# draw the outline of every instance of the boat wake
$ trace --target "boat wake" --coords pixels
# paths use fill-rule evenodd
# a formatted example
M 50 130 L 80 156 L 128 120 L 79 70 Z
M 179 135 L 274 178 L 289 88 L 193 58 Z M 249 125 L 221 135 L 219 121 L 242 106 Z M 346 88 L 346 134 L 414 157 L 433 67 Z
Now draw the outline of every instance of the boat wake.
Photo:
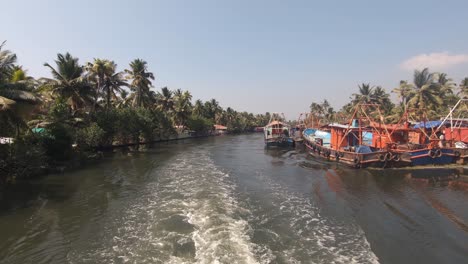
M 235 184 L 231 181 L 230 176 L 219 169 L 215 166 L 207 151 L 199 149 L 182 153 L 154 171 L 154 175 L 157 180 L 145 186 L 138 198 L 123 208 L 118 208 L 110 218 L 109 229 L 105 231 L 102 241 L 97 242 L 90 246 L 90 251 L 83 254 L 76 252 L 70 253 L 69 260 L 73 263 L 89 262 L 110 263 L 257 263 L 252 250 L 253 246 L 248 235 L 250 227 L 243 216 L 250 213 L 248 209 L 241 207 L 237 201 L 234 194 Z M 111 226 L 118 227 L 112 230 Z M 95 247 L 99 250 L 91 250 Z
M 260 175 L 261 180 L 266 183 L 271 191 L 270 208 L 252 201 L 252 215 L 256 217 L 249 222 L 255 227 L 256 231 L 252 241 L 258 244 L 265 244 L 265 247 L 272 248 L 275 262 L 282 263 L 379 263 L 377 256 L 373 253 L 362 229 L 355 224 L 335 221 L 323 215 L 310 198 L 302 194 L 290 191 L 281 184 L 275 182 L 269 177 L 265 175 Z M 276 208 L 276 213 L 266 213 L 274 208 Z

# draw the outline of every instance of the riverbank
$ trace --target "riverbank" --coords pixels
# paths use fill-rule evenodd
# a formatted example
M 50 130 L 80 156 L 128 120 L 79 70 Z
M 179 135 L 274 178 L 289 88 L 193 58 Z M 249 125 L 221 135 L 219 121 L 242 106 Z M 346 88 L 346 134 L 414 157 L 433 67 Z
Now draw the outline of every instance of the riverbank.
M 185 140 L 192 140 L 202 138 L 218 136 L 211 132 L 197 135 L 182 133 L 166 138 L 162 138 L 150 141 L 134 142 L 130 142 L 123 144 L 119 143 L 111 145 L 94 147 L 83 150 L 77 148 L 73 148 L 71 153 L 67 155 L 71 158 L 64 160 L 48 160 L 38 157 L 45 153 L 34 153 L 34 149 L 31 144 L 18 143 L 23 146 L 16 150 L 13 145 L 5 145 L 1 146 L 4 153 L 10 153 L 10 159 L 1 160 L 0 165 L 0 190 L 10 184 L 14 184 L 19 179 L 29 179 L 36 178 L 53 173 L 63 173 L 82 168 L 88 165 L 97 163 L 107 154 L 113 153 L 119 150 L 127 154 L 131 154 L 132 152 L 143 151 L 140 147 L 149 148 L 154 148 L 157 144 L 176 142 L 182 142 Z M 15 154 L 24 151 L 25 147 L 30 149 L 25 151 L 35 157 L 31 160 L 26 157 Z

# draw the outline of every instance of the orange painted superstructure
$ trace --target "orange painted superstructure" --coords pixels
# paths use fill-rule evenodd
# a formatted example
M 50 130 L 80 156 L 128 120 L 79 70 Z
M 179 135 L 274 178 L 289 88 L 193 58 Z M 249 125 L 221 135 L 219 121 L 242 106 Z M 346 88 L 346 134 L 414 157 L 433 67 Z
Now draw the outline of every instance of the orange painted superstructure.
M 468 143 L 468 127 L 460 127 L 458 128 L 446 128 L 445 131 L 445 139 L 448 140 L 461 141 L 467 143 Z

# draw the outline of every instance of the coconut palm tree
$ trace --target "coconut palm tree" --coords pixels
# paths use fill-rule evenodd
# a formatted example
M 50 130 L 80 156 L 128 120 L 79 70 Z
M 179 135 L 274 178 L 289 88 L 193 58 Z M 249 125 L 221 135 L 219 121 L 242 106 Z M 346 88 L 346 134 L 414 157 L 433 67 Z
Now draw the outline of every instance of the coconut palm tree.
M 88 78 L 94 81 L 96 93 L 95 98 L 94 105 L 98 104 L 97 103 L 98 95 L 101 94 L 105 97 L 105 101 L 106 109 L 110 109 L 112 99 L 117 99 L 116 92 L 121 93 L 123 92 L 122 86 L 128 86 L 128 84 L 125 80 L 122 72 L 116 72 L 117 65 L 113 61 L 102 59 L 95 59 L 93 63 L 87 63 L 87 69 L 89 73 Z
M 188 119 L 192 112 L 192 107 L 191 102 L 192 96 L 188 91 L 182 92 L 179 88 L 174 94 L 174 109 L 173 107 L 174 114 L 173 119 L 174 117 L 175 124 L 181 126 L 185 126 Z
M 15 54 L 8 50 L 4 50 L 3 48 L 6 42 L 7 41 L 3 41 L 0 45 L 0 84 L 8 82 L 8 80 L 10 80 L 13 68 L 16 62 L 17 58 L 16 54 Z
M 369 83 L 363 83 L 360 85 L 358 85 L 359 91 L 360 92 L 356 94 L 353 94 L 354 98 L 352 101 L 354 106 L 355 105 L 360 103 L 363 104 L 369 104 L 374 102 L 373 92 L 374 92 L 375 87 L 370 85 Z
M 127 78 L 132 80 L 130 87 L 133 92 L 127 99 L 131 101 L 132 106 L 136 107 L 140 107 L 149 106 L 154 99 L 150 91 L 152 84 L 151 80 L 155 80 L 153 73 L 147 71 L 147 62 L 140 59 L 136 59 L 130 63 L 130 69 L 126 69 L 125 72 L 127 74 Z
M 204 111 L 204 106 L 203 102 L 199 99 L 198 98 L 195 102 L 193 107 L 192 114 L 198 117 L 200 117 L 204 116 L 205 110 Z
M 214 99 L 210 99 L 212 100 L 205 102 L 204 108 L 205 110 L 205 117 L 214 121 L 215 123 L 219 121 L 220 114 L 222 111 L 222 109 L 219 105 L 218 101 Z
M 18 137 L 21 127 L 25 126 L 25 120 L 29 117 L 31 112 L 40 101 L 40 100 L 33 92 L 35 83 L 33 78 L 27 76 L 22 67 L 15 64 L 17 58 L 15 54 L 8 50 L 2 50 L 5 43 L 4 41 L 0 46 L 0 118 L 2 125 L 0 129 L 1 132 L 8 134 L 8 130 L 15 130 Z
M 437 82 L 439 85 L 440 91 L 442 96 L 452 95 L 454 94 L 454 90 L 456 86 L 452 79 L 448 77 L 446 73 L 438 73 L 437 76 Z
M 447 74 L 443 73 L 439 73 L 435 75 L 437 76 L 437 79 L 438 88 L 440 95 L 440 96 L 443 102 L 437 109 L 438 114 L 439 113 L 448 113 L 449 110 L 450 112 L 450 107 L 454 105 L 458 100 L 459 98 L 455 95 L 454 91 L 456 87 L 456 85 L 451 78 L 448 78 Z
M 164 88 L 161 88 L 161 92 L 159 92 L 158 91 L 156 103 L 157 101 L 157 108 L 162 111 L 166 113 L 171 113 L 174 109 L 174 93 L 166 87 L 162 87 Z M 178 89 L 179 93 L 181 93 L 180 89 L 179 91 Z
M 426 68 L 421 71 L 415 70 L 413 80 L 412 89 L 409 95 L 408 105 L 418 110 L 420 114 L 435 114 L 435 109 L 444 103 L 440 95 L 440 85 L 434 81 L 434 74 L 429 72 L 428 68 Z
M 387 114 L 391 112 L 394 105 L 390 99 L 390 95 L 380 86 L 378 86 L 374 89 L 372 97 L 373 103 L 378 104 L 380 109 L 384 110 L 384 114 Z
M 468 97 L 468 77 L 465 77 L 461 82 L 459 86 L 459 90 L 458 95 L 461 97 L 466 97 L 464 98 Z
M 106 77 L 104 82 L 103 91 L 105 95 L 106 99 L 106 109 L 110 109 L 110 108 L 112 104 L 112 99 L 113 99 L 118 102 L 119 98 L 117 95 L 117 91 L 119 93 L 123 99 L 126 95 L 126 91 L 121 88 L 129 85 L 128 84 L 125 80 L 122 72 L 119 72 L 115 73 L 115 72 L 109 76 Z
M 92 109 L 93 113 L 94 112 L 98 99 L 99 95 L 103 92 L 105 84 L 107 78 L 115 73 L 116 65 L 113 61 L 108 60 L 104 59 L 94 59 L 93 63 L 87 62 L 86 69 L 88 73 L 88 79 L 93 83 L 95 87 L 94 99 Z M 108 109 L 110 102 L 110 94 L 107 94 L 107 102 L 106 106 Z
M 78 58 L 73 57 L 69 52 L 57 55 L 57 60 L 55 60 L 56 68 L 52 67 L 49 63 L 45 63 L 44 66 L 48 67 L 51 71 L 53 78 L 44 78 L 40 79 L 41 84 L 39 90 L 41 92 L 46 93 L 50 93 L 52 97 L 62 97 L 70 106 L 73 112 L 84 108 L 92 103 L 95 93 L 92 88 L 83 76 L 84 69 L 78 62 Z
M 392 92 L 397 94 L 398 98 L 400 99 L 400 103 L 404 105 L 406 108 L 407 101 L 409 96 L 412 89 L 412 85 L 407 82 L 408 81 L 401 80 L 399 86 L 399 87 L 393 89 Z
M 0 119 L 4 125 L 0 131 L 5 129 L 8 130 L 8 127 L 16 129 L 16 136 L 19 135 L 21 127 L 25 127 L 25 121 L 29 118 L 31 113 L 41 101 L 32 91 L 33 88 L 27 83 L 23 83 L 23 80 L 6 84 L 0 87 Z

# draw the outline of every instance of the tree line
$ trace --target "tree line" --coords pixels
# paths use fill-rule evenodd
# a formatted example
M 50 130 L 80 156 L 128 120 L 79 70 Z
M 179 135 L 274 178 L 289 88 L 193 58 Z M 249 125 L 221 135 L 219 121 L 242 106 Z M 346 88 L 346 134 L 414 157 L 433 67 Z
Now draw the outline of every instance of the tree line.
M 222 124 L 232 133 L 251 131 L 258 126 L 263 126 L 269 121 L 269 113 L 255 115 L 251 113 L 237 111 L 229 107 L 223 108 L 215 98 L 207 101 L 198 100 L 194 101 L 190 92 L 179 89 L 172 90 L 164 86 L 158 92 L 154 88 L 155 74 L 149 70 L 147 62 L 141 59 L 132 60 L 126 69 L 119 71 L 116 63 L 108 59 L 97 58 L 84 64 L 69 53 L 59 54 L 53 63 L 43 63 L 51 72 L 51 78 L 32 78 L 23 67 L 17 63 L 16 53 L 6 49 L 4 41 L 0 46 L 0 137 L 15 138 L 15 144 L 2 144 L 0 150 L 0 173 L 5 174 L 18 173 L 17 169 L 24 167 L 36 168 L 41 166 L 69 160 L 78 153 L 89 152 L 97 148 L 126 144 L 135 144 L 170 138 L 186 130 L 195 135 L 208 135 L 215 124 Z
M 318 124 L 322 124 L 334 122 L 347 122 L 349 118 L 358 104 L 368 104 L 377 106 L 386 123 L 397 123 L 405 114 L 414 121 L 437 120 L 447 115 L 452 107 L 462 98 L 468 98 L 468 77 L 462 79 L 458 85 L 445 73 L 435 72 L 431 72 L 427 67 L 422 70 L 414 70 L 413 81 L 401 80 L 398 86 L 390 92 L 396 95 L 398 99 L 398 103 L 393 103 L 388 92 L 380 86 L 373 86 L 368 83 L 363 83 L 358 86 L 358 92 L 351 95 L 349 101 L 340 110 L 336 111 L 326 99 L 321 102 L 314 102 L 310 105 L 311 117 L 309 121 Z M 458 109 L 454 116 L 466 117 L 468 109 L 464 108 Z M 376 108 L 372 106 L 368 108 L 369 114 L 376 118 L 378 114 Z

